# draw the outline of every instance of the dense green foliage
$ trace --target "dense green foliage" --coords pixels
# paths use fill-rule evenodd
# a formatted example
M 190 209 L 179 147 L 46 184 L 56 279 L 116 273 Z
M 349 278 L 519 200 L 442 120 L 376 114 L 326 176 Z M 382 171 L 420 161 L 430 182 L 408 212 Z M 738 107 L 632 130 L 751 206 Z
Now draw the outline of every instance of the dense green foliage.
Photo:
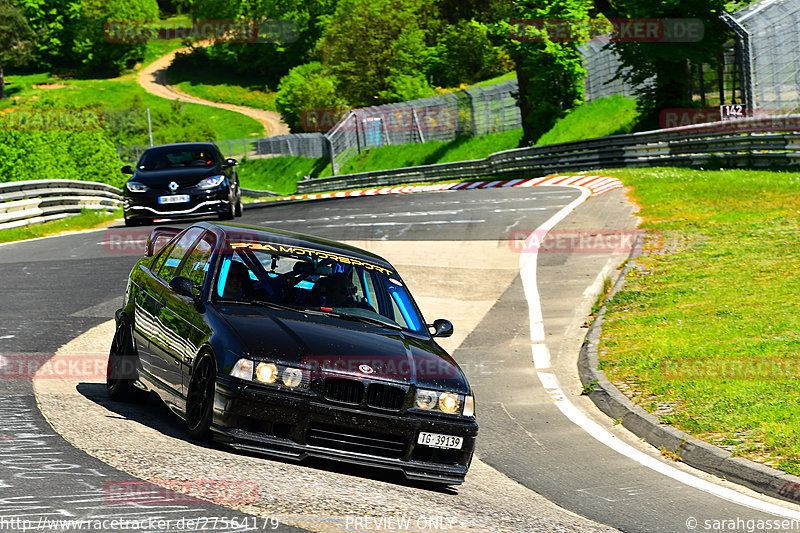
M 40 179 L 69 179 L 104 182 L 119 186 L 124 182 L 123 175 L 119 173 L 119 160 L 113 145 L 101 130 L 87 131 L 24 131 L 0 130 L 0 182 Z
M 31 60 L 34 35 L 21 11 L 4 0 L 0 0 L 0 100 L 6 99 L 4 72 L 4 65 L 21 65 Z
M 658 114 L 662 109 L 695 107 L 692 96 L 693 69 L 702 64 L 717 65 L 719 56 L 723 51 L 723 44 L 732 37 L 732 32 L 719 17 L 729 2 L 728 0 L 678 0 L 655 2 L 648 0 L 613 0 L 603 3 L 603 14 L 609 18 L 666 19 L 699 19 L 703 24 L 704 30 L 702 39 L 695 42 L 613 42 L 612 46 L 619 56 L 622 64 L 628 68 L 619 72 L 618 77 L 624 78 L 636 89 L 636 93 L 643 116 L 643 127 L 658 128 Z
M 542 32 L 538 38 L 530 41 L 509 40 L 509 47 L 515 63 L 519 85 L 519 105 L 522 113 L 524 134 L 523 144 L 533 143 L 556 123 L 569 110 L 583 102 L 583 79 L 586 73 L 582 65 L 582 56 L 578 50 L 581 40 L 553 41 L 548 33 Z M 589 3 L 585 0 L 517 0 L 512 2 L 513 8 L 512 16 L 517 19 L 585 19 L 589 14 Z
M 337 79 L 325 66 L 317 62 L 311 62 L 294 68 L 280 82 L 276 99 L 276 107 L 293 132 L 303 131 L 302 123 L 304 118 L 303 114 L 315 109 L 330 110 L 347 108 L 347 104 L 339 95 L 337 89 Z
M 118 42 L 106 32 L 104 25 L 108 22 L 120 21 L 129 22 L 153 20 L 160 14 L 156 0 L 117 0 L 113 2 L 102 0 L 16 0 L 16 4 L 22 11 L 37 36 L 35 59 L 38 67 L 47 69 L 58 68 L 77 70 L 95 75 L 114 75 L 142 58 L 146 45 L 142 42 Z

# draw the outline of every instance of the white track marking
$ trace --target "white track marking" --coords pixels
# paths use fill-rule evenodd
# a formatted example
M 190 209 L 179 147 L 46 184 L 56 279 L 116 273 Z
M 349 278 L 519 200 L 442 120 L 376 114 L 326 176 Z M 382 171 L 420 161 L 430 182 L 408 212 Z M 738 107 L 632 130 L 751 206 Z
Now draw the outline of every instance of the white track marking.
M 520 255 L 520 272 L 529 311 L 533 361 L 541 384 L 556 406 L 568 419 L 580 427 L 596 440 L 617 452 L 650 469 L 686 485 L 703 491 L 739 505 L 789 519 L 800 519 L 800 512 L 749 496 L 700 478 L 690 473 L 680 470 L 638 450 L 622 441 L 595 422 L 591 420 L 572 403 L 562 391 L 554 373 L 541 371 L 550 367 L 550 359 L 545 342 L 543 320 L 537 283 L 537 252 L 530 245 L 531 238 L 537 236 L 541 239 L 546 233 L 567 216 L 591 194 L 587 188 L 572 186 L 582 191 L 579 197 L 559 211 L 532 233 L 526 241 L 526 248 L 533 251 Z

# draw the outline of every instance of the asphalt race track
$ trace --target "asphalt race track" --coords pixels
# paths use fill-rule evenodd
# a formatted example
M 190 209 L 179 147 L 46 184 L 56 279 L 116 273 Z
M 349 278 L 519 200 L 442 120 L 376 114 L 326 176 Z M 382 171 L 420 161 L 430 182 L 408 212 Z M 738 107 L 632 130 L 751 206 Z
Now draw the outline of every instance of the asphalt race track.
M 475 389 L 480 430 L 477 457 L 463 487 L 443 491 L 404 482 L 395 475 L 326 463 L 299 465 L 233 453 L 225 449 L 191 442 L 171 415 L 154 401 L 140 407 L 107 401 L 101 376 L 64 383 L 34 377 L 20 368 L 20 361 L 80 353 L 80 343 L 63 347 L 88 330 L 87 351 L 108 349 L 96 346 L 121 299 L 128 273 L 138 258 L 123 240 L 133 232 L 118 228 L 0 246 L 3 281 L 0 291 L 0 353 L 3 357 L 0 392 L 0 529 L 12 519 L 40 521 L 63 518 L 124 518 L 147 520 L 148 531 L 194 530 L 185 521 L 216 519 L 214 530 L 273 530 L 272 517 L 282 522 L 277 531 L 297 527 L 317 531 L 404 529 L 401 524 L 376 522 L 388 513 L 409 517 L 412 530 L 493 531 L 602 531 L 607 526 L 629 532 L 752 531 L 747 521 L 781 519 L 799 510 L 667 460 L 601 414 L 581 392 L 575 366 L 587 316 L 604 275 L 612 277 L 627 254 L 618 250 L 570 247 L 539 251 L 535 266 L 536 303 L 526 299 L 526 277 L 520 273 L 519 242 L 509 240 L 531 233 L 581 195 L 575 188 L 545 186 L 351 198 L 309 202 L 246 210 L 242 222 L 304 232 L 357 244 L 387 257 L 405 278 L 429 322 L 441 317 L 453 320 L 457 334 L 442 343 L 463 367 Z M 213 479 L 258 484 L 258 498 L 222 506 L 178 498 L 140 502 L 110 498 L 110 488 L 142 479 Z M 630 234 L 636 222 L 621 190 L 588 199 L 556 226 L 556 232 L 594 235 L 604 229 Z M 612 449 L 566 417 L 559 395 L 604 431 L 665 466 L 666 475 Z M 532 361 L 530 305 L 541 308 L 550 374 L 561 388 L 546 384 Z M 737 490 L 743 504 L 719 497 L 694 479 Z M 738 520 L 740 527 L 713 528 L 715 520 Z M 779 505 L 780 516 L 752 507 Z

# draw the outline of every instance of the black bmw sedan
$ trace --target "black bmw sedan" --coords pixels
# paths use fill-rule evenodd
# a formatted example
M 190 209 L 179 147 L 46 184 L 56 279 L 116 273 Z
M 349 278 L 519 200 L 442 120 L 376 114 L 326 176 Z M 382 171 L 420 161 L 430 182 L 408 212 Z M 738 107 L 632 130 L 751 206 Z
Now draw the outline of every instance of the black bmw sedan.
M 478 430 L 471 387 L 459 366 L 434 339 L 451 335 L 454 326 L 444 318 L 427 325 L 401 277 L 387 261 L 364 250 L 310 236 L 249 226 L 201 222 L 183 230 L 156 227 L 148 240 L 146 254 L 131 271 L 122 308 L 116 314 L 116 330 L 109 357 L 107 389 L 112 400 L 133 400 L 143 391 L 154 391 L 184 422 L 192 438 L 212 437 L 237 449 L 296 460 L 319 457 L 399 470 L 408 478 L 447 484 L 461 484 L 470 466 Z
M 241 216 L 242 208 L 240 188 L 235 167 L 237 163 L 235 159 L 224 159 L 217 146 L 212 143 L 183 143 L 152 147 L 145 150 L 134 168 L 129 165 L 122 167 L 122 173 L 131 175 L 123 189 L 123 206 L 126 225 L 131 226 L 146 223 L 152 223 L 154 219 L 171 219 L 215 215 L 223 220 Z

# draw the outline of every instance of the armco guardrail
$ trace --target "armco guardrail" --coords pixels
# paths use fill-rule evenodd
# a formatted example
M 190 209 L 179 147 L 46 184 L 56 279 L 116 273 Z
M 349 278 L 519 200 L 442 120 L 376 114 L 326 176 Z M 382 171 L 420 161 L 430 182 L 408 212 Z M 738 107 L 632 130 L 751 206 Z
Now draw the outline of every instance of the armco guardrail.
M 120 190 L 108 184 L 75 180 L 30 180 L 4 183 L 0 184 L 0 229 L 8 229 L 33 223 L 50 221 L 78 214 L 82 209 L 105 210 L 114 210 L 121 204 Z
M 800 164 L 800 114 L 778 117 L 751 118 L 734 122 L 706 124 L 548 145 L 497 152 L 484 159 L 369 172 L 306 180 L 298 183 L 298 193 L 303 194 L 355 188 L 388 186 L 469 178 L 506 179 L 542 176 L 553 173 L 580 171 L 605 168 L 662 166 L 702 166 L 712 164 L 727 167 L 784 167 Z M 782 131 L 765 133 L 764 130 Z

